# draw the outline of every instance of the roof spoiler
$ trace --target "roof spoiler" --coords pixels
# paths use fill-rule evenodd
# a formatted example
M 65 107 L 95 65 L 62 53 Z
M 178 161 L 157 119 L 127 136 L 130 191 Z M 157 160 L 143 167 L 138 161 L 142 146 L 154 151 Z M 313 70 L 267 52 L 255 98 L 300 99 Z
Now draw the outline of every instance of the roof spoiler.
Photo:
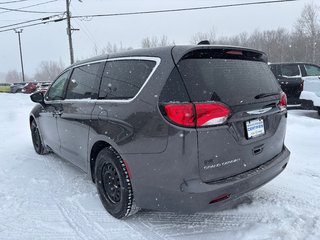
M 203 40 L 201 41 L 196 45 L 210 45 L 210 41 L 206 40 Z

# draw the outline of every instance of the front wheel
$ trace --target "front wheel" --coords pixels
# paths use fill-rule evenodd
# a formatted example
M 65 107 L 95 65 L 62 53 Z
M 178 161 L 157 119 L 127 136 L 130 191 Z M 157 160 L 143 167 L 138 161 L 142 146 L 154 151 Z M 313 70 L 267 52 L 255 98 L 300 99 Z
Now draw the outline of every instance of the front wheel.
M 43 145 L 40 134 L 39 130 L 35 121 L 34 119 L 31 123 L 31 132 L 33 145 L 36 152 L 41 155 L 48 153 Z
M 99 153 L 96 160 L 95 173 L 95 179 L 98 192 L 100 198 L 106 210 L 114 217 L 120 219 L 131 215 L 137 212 L 138 210 L 134 203 L 132 186 L 126 166 L 124 162 L 120 156 L 115 152 L 108 148 L 103 148 Z

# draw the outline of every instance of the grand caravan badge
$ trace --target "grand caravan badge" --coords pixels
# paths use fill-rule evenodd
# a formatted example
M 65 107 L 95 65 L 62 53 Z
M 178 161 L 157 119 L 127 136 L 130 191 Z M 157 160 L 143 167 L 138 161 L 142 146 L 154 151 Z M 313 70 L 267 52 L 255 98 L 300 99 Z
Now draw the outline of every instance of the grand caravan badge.
M 203 167 L 205 171 L 206 170 L 207 170 L 221 167 L 236 163 L 240 161 L 241 159 L 239 158 L 238 158 L 224 162 L 215 164 L 208 165 Z M 207 164 L 213 161 L 212 158 L 210 162 L 210 160 L 205 161 L 205 164 Z

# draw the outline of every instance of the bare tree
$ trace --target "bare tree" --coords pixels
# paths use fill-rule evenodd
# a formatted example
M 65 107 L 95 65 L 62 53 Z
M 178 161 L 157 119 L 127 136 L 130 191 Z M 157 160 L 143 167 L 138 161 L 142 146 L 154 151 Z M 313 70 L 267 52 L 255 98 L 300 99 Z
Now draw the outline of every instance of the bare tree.
M 106 47 L 103 48 L 100 52 L 100 54 L 109 54 L 121 52 L 130 50 L 134 49 L 131 47 L 127 47 L 123 46 L 122 42 L 121 41 L 119 45 L 117 44 L 113 44 L 109 42 L 108 42 Z M 96 52 L 98 52 L 97 49 Z
M 216 35 L 214 27 L 212 27 L 210 31 L 207 33 L 199 32 L 193 35 L 191 39 L 190 43 L 195 45 L 204 40 L 208 40 L 211 44 L 215 44 L 216 42 Z
M 35 80 L 38 81 L 45 82 L 43 81 L 50 82 L 51 82 L 63 71 L 64 67 L 63 63 L 60 61 L 61 62 L 49 61 L 42 61 L 40 64 L 34 77 Z
M 207 33 L 198 33 L 193 36 L 190 43 L 196 44 L 203 40 L 209 40 L 212 44 L 235 45 L 253 48 L 261 50 L 267 53 L 270 62 L 283 62 L 302 61 L 307 62 L 320 63 L 320 7 L 312 3 L 305 6 L 295 26 L 294 31 L 290 32 L 282 27 L 275 30 L 260 31 L 256 29 L 252 34 L 242 33 L 229 37 L 221 36 L 217 38 L 213 28 Z
M 164 35 L 160 38 L 159 38 L 155 36 L 151 37 L 147 37 L 142 40 L 141 43 L 142 48 L 146 48 L 161 47 L 172 45 L 176 45 L 175 44 L 174 42 L 169 42 L 168 37 L 165 35 Z
M 275 62 L 296 61 L 302 61 L 320 63 L 320 7 L 313 3 L 305 5 L 300 17 L 295 26 L 294 31 L 290 32 L 287 29 L 281 28 L 274 30 L 261 31 L 257 30 L 250 34 L 244 32 L 230 37 L 222 36 L 218 37 L 217 38 L 213 27 L 208 33 L 199 32 L 192 36 L 191 41 L 192 44 L 196 44 L 203 40 L 209 40 L 211 44 L 236 45 L 258 49 L 266 52 L 269 57 L 269 61 Z
M 305 42 L 304 47 L 307 54 L 308 52 L 308 58 L 312 60 L 312 62 L 316 62 L 320 58 L 316 59 L 317 52 L 319 56 L 319 48 L 320 40 L 319 42 L 320 30 L 319 13 L 320 9 L 319 6 L 318 6 L 313 3 L 306 5 L 305 6 L 302 12 L 300 17 L 297 22 L 295 29 L 296 33 L 295 33 L 297 37 L 301 39 L 301 38 L 305 37 L 304 42 Z
M 19 74 L 17 70 L 10 70 L 12 71 L 8 71 L 5 77 L 5 81 L 8 83 L 22 82 L 22 78 L 21 74 Z
M 22 73 L 17 71 L 18 70 L 10 70 L 10 72 L 9 70 L 5 76 L 5 81 L 8 83 L 16 83 L 21 82 L 23 81 L 22 77 Z M 31 81 L 30 77 L 25 74 L 25 82 L 27 82 Z

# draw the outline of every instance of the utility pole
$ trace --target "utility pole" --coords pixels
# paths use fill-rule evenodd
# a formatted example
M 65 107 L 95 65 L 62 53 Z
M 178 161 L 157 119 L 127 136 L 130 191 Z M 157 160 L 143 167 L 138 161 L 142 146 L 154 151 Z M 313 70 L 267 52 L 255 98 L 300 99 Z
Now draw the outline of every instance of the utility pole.
M 67 25 L 67 32 L 69 44 L 70 57 L 70 61 L 72 65 L 74 62 L 74 56 L 72 40 L 72 35 L 71 22 L 70 18 L 71 16 L 70 11 L 69 7 L 70 9 L 70 4 L 71 0 L 66 0 L 66 9 Z
M 23 29 L 17 30 L 15 28 L 14 32 L 18 34 L 19 46 L 20 54 L 20 58 L 22 73 L 22 79 L 24 83 L 25 81 L 25 77 L 24 72 L 23 61 L 22 52 L 21 43 L 21 39 L 20 34 L 22 33 Z

